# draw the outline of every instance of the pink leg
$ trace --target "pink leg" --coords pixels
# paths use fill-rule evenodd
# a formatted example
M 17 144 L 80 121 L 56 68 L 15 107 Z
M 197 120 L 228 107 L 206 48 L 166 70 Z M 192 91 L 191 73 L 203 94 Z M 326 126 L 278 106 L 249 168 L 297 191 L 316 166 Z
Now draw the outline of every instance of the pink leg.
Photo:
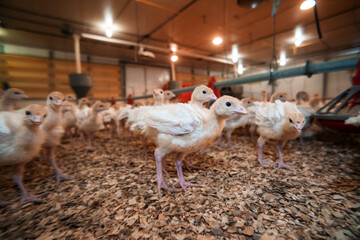
M 303 136 L 302 131 L 300 134 L 300 144 L 303 145 L 304 145 Z
M 223 147 L 222 140 L 223 133 L 222 131 L 219 137 L 218 144 L 220 147 Z
M 21 191 L 21 201 L 22 203 L 33 202 L 43 202 L 39 200 L 38 200 L 36 196 L 29 194 L 26 190 L 23 184 L 23 176 L 25 165 L 26 164 L 20 164 L 17 168 L 17 169 L 14 175 L 13 174 L 13 179 L 16 183 Z
M 90 133 L 88 136 L 88 145 L 87 150 L 90 151 L 95 151 L 95 149 L 92 145 L 93 135 L 93 133 Z
M 277 148 L 279 156 L 280 161 L 279 162 L 278 167 L 281 168 L 286 168 L 292 170 L 296 169 L 295 168 L 295 167 L 287 165 L 283 162 L 282 151 L 282 143 L 278 143 L 277 146 Z
M 204 185 L 196 184 L 189 183 L 184 180 L 182 169 L 182 160 L 183 156 L 182 154 L 178 154 L 176 157 L 175 162 L 177 170 L 178 178 L 180 179 L 174 185 L 179 184 L 185 192 L 186 188 L 187 187 L 204 187 Z
M 259 147 L 258 154 L 258 160 L 261 165 L 273 165 L 267 161 L 263 159 L 263 149 L 265 142 L 261 137 L 258 140 Z
M 234 147 L 231 142 L 231 135 L 232 131 L 228 131 L 226 135 L 227 135 L 228 147 L 230 148 L 234 148 Z
M 159 199 L 161 196 L 161 189 L 163 189 L 167 191 L 173 192 L 174 191 L 173 189 L 168 187 L 165 183 L 163 179 L 162 170 L 162 159 L 163 155 L 159 153 L 159 151 L 160 150 L 156 149 L 154 154 L 156 162 L 157 176 L 157 183 L 158 193 Z
M 47 147 L 47 156 L 48 160 L 53 167 L 56 173 L 56 177 L 58 182 L 63 181 L 69 180 L 70 178 L 61 172 L 61 170 L 57 167 L 55 157 L 54 151 L 54 147 Z

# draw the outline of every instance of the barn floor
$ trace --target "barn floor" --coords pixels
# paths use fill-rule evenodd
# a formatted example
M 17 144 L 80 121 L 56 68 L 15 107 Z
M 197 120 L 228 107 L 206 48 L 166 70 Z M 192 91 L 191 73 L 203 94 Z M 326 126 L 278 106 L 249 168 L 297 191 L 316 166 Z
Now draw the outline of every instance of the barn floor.
M 190 155 L 185 159 L 204 168 L 203 170 L 184 171 L 186 181 L 206 184 L 205 188 L 189 188 L 186 192 L 172 193 L 164 193 L 161 199 L 157 198 L 155 162 L 149 150 L 149 159 L 146 163 L 140 156 L 140 141 L 128 138 L 105 140 L 100 132 L 95 144 L 98 150 L 92 153 L 87 153 L 82 145 L 64 144 L 65 149 L 59 149 L 57 155 L 59 167 L 66 173 L 72 177 L 71 181 L 56 183 L 53 170 L 49 164 L 36 160 L 28 164 L 25 179 L 26 188 L 47 203 L 40 204 L 29 203 L 22 206 L 18 200 L 10 205 L 0 208 L 0 239 L 171 239 L 360 239 L 360 149 L 358 144 L 338 144 L 316 141 L 307 141 L 303 147 L 296 141 L 290 142 L 284 149 L 285 163 L 298 167 L 295 171 L 260 166 L 256 158 L 256 149 L 247 136 L 233 136 L 234 149 L 220 148 L 215 143 L 204 152 Z M 1 200 L 9 200 L 19 198 L 20 194 L 12 180 L 10 172 L 11 168 L 0 169 L 1 182 L 0 186 Z M 269 160 L 278 161 L 274 145 L 268 144 L 265 148 L 265 155 Z M 171 177 L 165 177 L 165 182 L 174 183 L 176 179 L 175 165 L 167 157 Z

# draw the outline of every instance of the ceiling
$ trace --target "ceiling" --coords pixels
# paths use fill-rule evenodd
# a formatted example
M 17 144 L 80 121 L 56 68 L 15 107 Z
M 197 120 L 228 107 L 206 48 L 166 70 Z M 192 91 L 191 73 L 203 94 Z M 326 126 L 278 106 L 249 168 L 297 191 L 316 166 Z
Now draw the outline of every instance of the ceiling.
M 255 9 L 240 7 L 235 0 L 92 0 L 31 0 L 2 0 L 0 4 L 0 17 L 2 28 L 0 34 L 1 43 L 72 52 L 74 47 L 72 36 L 63 32 L 84 33 L 105 36 L 103 26 L 106 16 L 112 16 L 114 32 L 112 38 L 130 41 L 145 45 L 145 50 L 150 50 L 156 55 L 155 60 L 137 55 L 134 46 L 105 42 L 82 37 L 80 42 L 82 54 L 102 56 L 116 58 L 122 61 L 145 63 L 166 66 L 170 66 L 170 52 L 153 49 L 146 49 L 147 45 L 168 49 L 170 43 L 176 43 L 179 48 L 179 66 L 212 70 L 233 71 L 232 65 L 209 60 L 205 57 L 213 57 L 230 61 L 232 44 L 237 44 L 243 64 L 246 68 L 267 66 L 272 56 L 273 40 L 273 19 L 271 15 L 273 0 L 266 0 Z M 313 9 L 303 11 L 298 8 L 302 1 L 298 0 L 281 0 L 276 16 L 276 58 L 280 57 L 280 51 L 285 51 L 288 59 L 293 60 L 319 56 L 330 59 L 340 51 L 360 48 L 360 0 L 317 0 L 317 8 L 322 36 L 320 40 L 318 36 Z M 301 26 L 303 33 L 303 44 L 295 50 L 294 45 L 295 28 Z M 212 45 L 212 39 L 218 35 L 224 37 L 224 42 L 218 46 Z M 239 0 L 247 2 L 259 0 Z

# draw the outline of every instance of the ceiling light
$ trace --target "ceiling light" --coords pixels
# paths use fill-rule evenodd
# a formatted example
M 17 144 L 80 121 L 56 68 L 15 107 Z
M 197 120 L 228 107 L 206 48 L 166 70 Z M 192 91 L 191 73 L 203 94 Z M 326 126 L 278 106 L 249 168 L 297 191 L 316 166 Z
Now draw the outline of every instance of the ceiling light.
M 240 62 L 238 64 L 238 74 L 241 74 L 239 75 L 243 74 L 244 70 L 243 64 Z
M 112 37 L 113 32 L 111 28 L 107 28 L 105 31 L 106 36 L 110 38 Z
M 232 44 L 232 57 L 231 55 L 232 60 L 234 63 L 238 62 L 239 58 L 238 47 L 235 43 L 233 46 Z
M 214 45 L 220 45 L 223 41 L 224 40 L 220 37 L 215 37 L 212 42 L 213 42 Z
M 113 23 L 112 17 L 110 13 L 107 13 L 105 17 L 105 25 L 106 27 L 110 27 L 114 24 Z
M 306 0 L 301 4 L 300 9 L 302 10 L 306 10 L 311 8 L 315 6 L 316 2 L 315 0 Z
M 302 43 L 302 39 L 300 38 L 296 39 L 295 40 L 295 46 L 297 46 L 297 47 L 301 45 Z
M 176 55 L 172 55 L 171 57 L 171 61 L 174 62 L 176 62 L 178 60 L 178 56 Z
M 280 66 L 285 66 L 287 62 L 286 58 L 286 54 L 283 50 L 280 55 L 280 59 L 279 62 Z
M 295 31 L 295 46 L 300 46 L 302 43 L 303 42 L 302 31 L 300 27 L 297 27 Z
M 176 53 L 177 49 L 177 44 L 173 43 L 170 44 L 170 49 L 172 53 Z

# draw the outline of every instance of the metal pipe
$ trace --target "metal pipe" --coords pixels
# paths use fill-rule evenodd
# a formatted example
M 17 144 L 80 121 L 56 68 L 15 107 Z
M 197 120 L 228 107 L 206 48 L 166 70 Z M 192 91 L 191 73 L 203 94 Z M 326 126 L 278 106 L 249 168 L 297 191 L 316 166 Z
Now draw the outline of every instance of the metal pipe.
M 308 63 L 301 67 L 299 67 L 277 71 L 272 74 L 272 79 L 278 79 L 294 77 L 299 76 L 312 74 L 316 74 L 340 71 L 355 69 L 360 58 L 356 57 L 355 58 L 345 59 L 341 60 L 329 61 L 322 63 Z M 264 73 L 255 75 L 238 78 L 233 79 L 214 83 L 215 88 L 219 88 L 243 84 L 265 81 L 268 81 L 270 78 L 270 73 Z M 193 91 L 197 86 L 190 87 L 171 90 L 176 94 L 184 93 Z M 133 100 L 147 98 L 152 97 L 152 95 L 147 95 L 143 96 L 132 97 Z M 123 99 L 117 99 L 117 101 L 123 101 Z
M 81 74 L 81 67 L 80 50 L 80 35 L 76 34 L 73 35 L 74 41 L 75 56 L 76 68 L 76 73 Z
M 171 63 L 171 81 L 176 81 L 176 75 L 175 68 L 175 64 L 172 60 Z

